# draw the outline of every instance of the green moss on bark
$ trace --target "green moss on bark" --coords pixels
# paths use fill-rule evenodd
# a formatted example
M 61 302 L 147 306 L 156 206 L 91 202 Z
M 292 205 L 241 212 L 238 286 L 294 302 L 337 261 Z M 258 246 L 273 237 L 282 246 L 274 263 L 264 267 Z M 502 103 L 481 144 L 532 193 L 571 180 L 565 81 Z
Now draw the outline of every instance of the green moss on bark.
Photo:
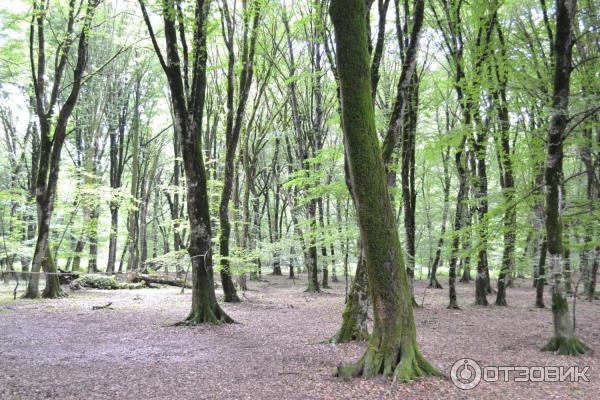
M 361 0 L 331 0 L 330 13 L 335 30 L 338 67 L 341 92 L 344 140 L 349 172 L 362 240 L 364 245 L 368 279 L 373 309 L 374 326 L 367 350 L 357 363 L 343 365 L 338 368 L 337 375 L 346 378 L 359 375 L 366 378 L 382 375 L 400 381 L 411 380 L 424 374 L 437 375 L 437 371 L 423 358 L 418 349 L 411 296 L 393 209 L 391 204 L 381 150 L 375 126 L 374 113 L 371 90 L 365 2 Z
M 554 352 L 560 355 L 567 355 L 576 356 L 584 354 L 589 349 L 581 340 L 574 336 L 568 337 L 562 337 L 554 336 L 542 349 L 542 351 L 550 352 Z
M 43 262 L 43 267 L 44 271 L 48 273 L 46 276 L 46 285 L 42 293 L 42 297 L 52 299 L 56 298 L 67 297 L 67 294 L 62 291 L 60 284 L 59 278 L 57 274 L 57 269 L 51 250 L 47 250 L 47 255 Z
M 360 341 L 367 340 L 369 337 L 367 326 L 368 306 L 368 286 L 366 274 L 366 267 L 362 255 L 359 259 L 354 280 L 342 316 L 342 325 L 336 334 L 330 341 L 334 343 L 343 343 L 353 341 Z
M 405 382 L 413 380 L 425 375 L 436 376 L 442 376 L 422 355 L 418 349 L 416 342 L 409 340 L 404 342 L 396 352 L 389 348 L 375 348 L 370 340 L 370 342 L 368 350 L 357 363 L 339 364 L 335 375 L 345 380 L 360 376 L 367 379 L 380 375 L 390 378 L 394 382 Z
M 568 314 L 568 303 L 566 298 L 564 297 L 559 293 L 554 293 L 552 297 L 552 309 L 553 313 L 560 314 Z

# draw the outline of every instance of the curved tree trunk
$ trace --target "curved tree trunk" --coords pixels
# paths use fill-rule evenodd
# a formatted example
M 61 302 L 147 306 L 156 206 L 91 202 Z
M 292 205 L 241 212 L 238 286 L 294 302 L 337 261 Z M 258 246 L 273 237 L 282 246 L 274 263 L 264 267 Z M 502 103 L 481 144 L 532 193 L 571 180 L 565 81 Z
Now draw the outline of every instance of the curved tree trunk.
M 330 14 L 336 33 L 337 62 L 341 92 L 344 141 L 361 235 L 365 250 L 369 284 L 373 306 L 374 326 L 368 348 L 357 364 L 338 366 L 338 374 L 344 376 L 362 376 L 367 378 L 379 375 L 390 376 L 402 381 L 412 379 L 423 374 L 437 374 L 436 370 L 425 360 L 418 349 L 412 304 L 402 252 L 388 190 L 384 163 L 375 127 L 374 110 L 371 92 L 369 57 L 367 41 L 366 11 L 364 0 L 332 0 L 330 8 Z

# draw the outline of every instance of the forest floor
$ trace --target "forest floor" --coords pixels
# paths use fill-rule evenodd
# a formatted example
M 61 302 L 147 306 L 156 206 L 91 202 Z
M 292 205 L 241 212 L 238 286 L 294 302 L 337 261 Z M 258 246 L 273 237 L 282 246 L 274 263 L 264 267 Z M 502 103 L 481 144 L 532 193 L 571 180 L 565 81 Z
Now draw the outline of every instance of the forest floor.
M 533 308 L 534 292 L 529 281 L 523 281 L 508 292 L 509 307 L 478 307 L 473 305 L 474 284 L 458 284 L 458 297 L 462 310 L 446 310 L 447 290 L 425 289 L 426 282 L 416 282 L 416 300 L 425 306 L 415 311 L 419 344 L 426 358 L 448 375 L 454 362 L 462 358 L 472 358 L 484 366 L 589 366 L 589 383 L 513 382 L 481 383 L 473 390 L 458 390 L 448 379 L 428 378 L 393 386 L 381 379 L 343 381 L 331 375 L 339 362 L 357 360 L 365 348 L 365 343 L 335 345 L 322 342 L 334 335 L 340 323 L 344 299 L 344 283 L 338 283 L 321 295 L 303 293 L 307 275 L 293 282 L 285 278 L 266 275 L 263 283 L 249 282 L 250 288 L 241 304 L 227 304 L 223 307 L 239 324 L 218 326 L 176 327 L 170 326 L 185 317 L 192 301 L 188 289 L 184 295 L 176 288 L 107 291 L 91 290 L 70 293 L 66 300 L 12 300 L 11 287 L 0 285 L 0 399 L 271 399 L 467 399 L 594 399 L 600 391 L 600 302 L 577 302 L 577 332 L 594 351 L 578 358 L 539 352 L 552 333 L 551 310 Z M 112 309 L 91 310 L 112 301 Z

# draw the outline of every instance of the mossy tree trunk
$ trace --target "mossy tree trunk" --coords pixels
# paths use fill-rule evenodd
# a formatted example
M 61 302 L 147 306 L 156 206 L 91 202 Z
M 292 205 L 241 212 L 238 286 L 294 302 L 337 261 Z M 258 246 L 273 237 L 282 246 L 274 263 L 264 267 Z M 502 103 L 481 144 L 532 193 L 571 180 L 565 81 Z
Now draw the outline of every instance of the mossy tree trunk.
M 58 270 L 51 252 L 49 248 L 47 254 L 43 262 L 43 270 L 47 273 L 46 278 L 46 284 L 44 289 L 42 293 L 42 298 L 57 298 L 66 296 L 62 291 L 60 285 L 59 277 L 57 274 Z
M 342 316 L 342 325 L 331 341 L 335 343 L 343 343 L 353 341 L 360 341 L 367 340 L 369 337 L 367 322 L 368 316 L 369 296 L 366 261 L 361 247 L 361 253 L 358 260 L 354 278 Z
M 351 284 L 350 293 L 348 293 L 348 239 L 341 241 L 341 252 L 344 256 L 344 271 L 346 287 L 346 304 L 343 314 L 342 325 L 332 340 L 333 342 L 360 341 L 368 339 L 369 335 L 367 327 L 369 290 L 368 286 L 366 260 L 364 253 L 364 247 L 361 240 L 358 260 L 354 279 Z M 370 76 L 371 76 L 371 90 L 374 97 L 376 93 L 380 77 L 379 72 L 380 63 L 382 58 L 385 40 L 385 28 L 387 12 L 390 1 L 385 0 L 378 4 L 379 11 L 378 32 L 376 42 L 373 48 L 369 42 L 369 52 L 372 52 Z M 331 65 L 336 82 L 338 105 L 338 112 L 341 116 L 341 92 L 334 54 L 327 41 L 324 41 L 326 54 Z M 356 202 L 353 196 L 352 182 L 349 175 L 348 160 L 345 153 L 344 162 L 345 182 L 356 207 Z M 338 233 L 342 234 L 342 220 L 340 203 L 338 203 L 337 211 Z M 368 27 L 370 23 L 370 10 L 373 0 L 366 0 L 365 13 Z M 335 274 L 335 264 L 332 264 L 333 276 L 332 281 L 337 281 Z M 389 137 L 395 141 L 397 131 L 395 129 Z M 334 247 L 332 243 L 331 248 L 332 260 L 334 253 Z M 346 207 L 346 220 L 348 217 L 348 202 Z M 391 142 L 390 147 L 394 147 L 395 143 Z M 390 175 L 395 172 L 389 171 Z M 392 155 L 390 151 L 390 160 Z
M 382 375 L 403 381 L 412 379 L 423 374 L 437 374 L 436 370 L 421 355 L 416 340 L 416 331 L 411 300 L 402 252 L 389 195 L 383 159 L 375 126 L 374 109 L 371 92 L 369 57 L 367 38 L 366 10 L 364 0 L 332 0 L 329 12 L 335 29 L 337 56 L 337 67 L 340 80 L 344 142 L 361 236 L 364 245 L 368 279 L 373 307 L 374 326 L 367 350 L 356 364 L 343 365 L 337 369 L 340 376 L 362 376 L 367 378 Z
M 545 173 L 546 193 L 546 217 L 545 221 L 547 240 L 548 266 L 552 298 L 552 309 L 554 329 L 554 334 L 547 345 L 543 347 L 543 351 L 552 351 L 567 355 L 575 355 L 582 354 L 588 349 L 575 335 L 567 301 L 563 276 L 564 261 L 563 256 L 561 203 L 560 187 L 563 171 L 563 141 L 568 121 L 568 108 L 573 39 L 572 26 L 576 10 L 576 0 L 557 0 L 556 7 L 556 38 L 554 48 L 554 78 L 553 109 L 547 141 L 547 157 Z

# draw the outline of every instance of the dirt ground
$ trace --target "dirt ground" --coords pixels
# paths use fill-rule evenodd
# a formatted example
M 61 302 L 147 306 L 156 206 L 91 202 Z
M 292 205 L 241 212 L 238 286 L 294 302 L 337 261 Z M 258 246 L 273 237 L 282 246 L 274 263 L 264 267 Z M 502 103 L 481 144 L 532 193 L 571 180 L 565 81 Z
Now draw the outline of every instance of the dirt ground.
M 550 309 L 533 309 L 534 292 L 527 281 L 508 291 L 509 307 L 473 307 L 474 285 L 458 284 L 460 310 L 446 310 L 447 290 L 425 289 L 425 282 L 417 282 L 416 299 L 425 306 L 415 311 L 419 344 L 425 356 L 444 373 L 449 374 L 452 364 L 462 358 L 474 358 L 480 365 L 521 366 L 589 366 L 589 383 L 511 382 L 481 383 L 473 390 L 458 390 L 448 379 L 428 378 L 393 386 L 381 379 L 343 381 L 331 375 L 339 362 L 356 360 L 364 350 L 366 343 L 335 345 L 322 342 L 334 334 L 340 322 L 344 298 L 344 285 L 340 282 L 320 296 L 305 294 L 306 275 L 294 282 L 285 278 L 267 275 L 262 283 L 250 282 L 251 291 L 246 292 L 243 303 L 223 306 L 240 324 L 219 326 L 175 327 L 169 326 L 184 318 L 190 306 L 191 296 L 173 288 L 110 291 L 90 290 L 70 293 L 68 300 L 13 300 L 9 293 L 12 288 L 0 284 L 0 399 L 278 399 L 493 399 L 596 399 L 600 390 L 600 359 L 596 351 L 579 358 L 561 356 L 540 352 L 552 331 Z M 577 331 L 588 346 L 597 351 L 600 347 L 600 301 L 590 303 L 580 300 L 577 304 Z M 92 310 L 93 306 L 112 302 L 113 310 Z

